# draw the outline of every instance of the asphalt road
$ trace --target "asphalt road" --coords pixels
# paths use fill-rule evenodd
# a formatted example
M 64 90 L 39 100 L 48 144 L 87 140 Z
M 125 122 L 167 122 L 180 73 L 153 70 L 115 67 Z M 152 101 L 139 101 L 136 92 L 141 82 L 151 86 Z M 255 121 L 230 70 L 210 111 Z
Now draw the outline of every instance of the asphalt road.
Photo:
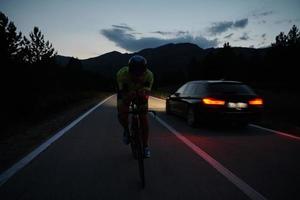
M 56 199 L 150 199 L 232 199 L 236 200 L 245 199 L 300 199 L 300 141 L 250 126 L 242 130 L 213 127 L 192 128 L 188 127 L 183 119 L 173 116 L 169 116 L 164 113 L 164 101 L 154 98 L 150 99 L 150 108 L 157 110 L 158 118 L 149 116 L 150 126 L 150 141 L 152 157 L 145 160 L 146 187 L 143 191 L 140 186 L 137 162 L 132 158 L 129 146 L 124 145 L 121 140 L 122 129 L 117 120 L 116 103 L 116 97 L 113 96 L 83 119 L 18 172 L 0 187 L 0 200 L 13 199 Z

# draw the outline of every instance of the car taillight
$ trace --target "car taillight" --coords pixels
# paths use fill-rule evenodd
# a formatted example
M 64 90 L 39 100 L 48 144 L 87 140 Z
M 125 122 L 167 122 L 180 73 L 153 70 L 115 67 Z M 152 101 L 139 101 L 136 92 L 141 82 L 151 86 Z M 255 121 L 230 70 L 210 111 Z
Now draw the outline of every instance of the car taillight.
M 249 101 L 250 106 L 251 105 L 255 105 L 259 106 L 263 105 L 263 99 L 259 98 L 256 98 Z
M 209 98 L 203 98 L 202 100 L 204 104 L 209 105 L 225 105 L 225 101 L 223 100 L 213 98 L 207 97 Z

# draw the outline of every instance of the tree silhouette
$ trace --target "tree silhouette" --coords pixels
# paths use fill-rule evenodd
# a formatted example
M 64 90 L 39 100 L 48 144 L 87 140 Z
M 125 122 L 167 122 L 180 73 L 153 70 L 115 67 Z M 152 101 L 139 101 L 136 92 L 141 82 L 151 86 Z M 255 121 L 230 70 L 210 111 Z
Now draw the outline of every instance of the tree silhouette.
M 23 45 L 24 45 L 23 49 L 24 55 L 24 61 L 32 64 L 33 63 L 48 62 L 57 54 L 49 41 L 45 41 L 44 36 L 41 32 L 38 27 L 34 27 L 33 31 L 29 34 L 30 39 L 27 39 L 24 35 L 23 41 Z
M 297 45 L 297 42 L 299 45 L 300 34 L 299 30 L 294 24 L 293 26 L 290 30 L 287 36 L 287 40 L 288 46 L 293 46 Z
M 230 48 L 231 47 L 229 43 L 230 42 L 225 42 L 223 46 L 223 48 Z
M 278 48 L 282 47 L 286 47 L 288 44 L 288 37 L 283 33 L 285 32 L 280 32 L 280 34 L 276 36 L 275 40 L 277 41 L 274 43 L 272 43 L 272 47 L 280 47 Z
M 276 42 L 272 44 L 272 47 L 284 48 L 285 47 L 294 47 L 300 44 L 300 34 L 299 29 L 295 26 L 297 25 L 293 25 L 293 26 L 290 30 L 286 36 L 284 33 L 285 32 L 280 32 L 280 34 L 275 37 Z
M 71 57 L 66 67 L 71 71 L 80 71 L 82 69 L 82 65 L 81 61 L 77 58 Z
M 271 82 L 271 81 L 275 82 L 280 83 L 281 87 L 290 88 L 295 87 L 295 81 L 299 79 L 298 74 L 298 68 L 296 64 L 299 62 L 299 31 L 297 27 L 294 24 L 286 36 L 283 32 L 279 32 L 281 33 L 275 37 L 276 42 L 272 44 L 272 48 L 269 49 L 264 61 L 265 63 L 264 69 L 265 73 L 268 73 L 267 79 Z
M 13 22 L 9 21 L 7 17 L 6 17 L 4 13 L 0 12 L 0 44 L 1 42 L 0 50 L 0 54 L 1 62 L 11 61 L 16 59 L 21 50 L 22 33 L 21 32 L 17 33 L 17 29 Z
M 107 90 L 111 88 L 111 80 L 93 72 L 87 72 L 82 69 L 82 65 L 80 60 L 75 58 L 70 59 L 68 66 L 62 67 L 55 63 L 56 52 L 49 41 L 45 40 L 44 36 L 38 27 L 34 27 L 28 37 L 23 37 L 21 32 L 18 33 L 16 27 L 13 22 L 9 21 L 8 17 L 0 11 L 0 56 L 1 68 L 0 79 L 2 84 L 0 84 L 3 100 L 1 113 L 4 119 L 0 119 L 3 123 L 2 128 L 11 127 L 11 123 L 21 122 L 41 119 L 46 115 L 65 108 L 68 105 L 92 96 L 96 90 Z
M 195 80 L 201 78 L 202 78 L 203 74 L 201 73 L 200 64 L 197 60 L 198 59 L 194 56 L 193 56 L 190 61 L 188 65 L 187 64 L 188 75 L 188 79 L 191 80 Z

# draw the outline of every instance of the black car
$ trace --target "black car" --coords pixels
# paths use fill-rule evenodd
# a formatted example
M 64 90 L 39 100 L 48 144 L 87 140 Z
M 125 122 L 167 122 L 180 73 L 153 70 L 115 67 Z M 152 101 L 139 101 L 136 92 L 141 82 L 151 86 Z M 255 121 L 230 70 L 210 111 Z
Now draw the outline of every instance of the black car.
M 214 81 L 210 80 L 200 81 L 194 81 L 188 82 L 182 86 L 173 94 L 167 97 L 166 102 L 166 112 L 182 116 L 186 118 L 189 125 L 194 126 L 202 122 L 223 122 L 233 124 L 246 125 L 251 122 L 259 120 L 263 109 L 263 99 L 256 94 L 251 88 L 242 82 L 218 80 Z

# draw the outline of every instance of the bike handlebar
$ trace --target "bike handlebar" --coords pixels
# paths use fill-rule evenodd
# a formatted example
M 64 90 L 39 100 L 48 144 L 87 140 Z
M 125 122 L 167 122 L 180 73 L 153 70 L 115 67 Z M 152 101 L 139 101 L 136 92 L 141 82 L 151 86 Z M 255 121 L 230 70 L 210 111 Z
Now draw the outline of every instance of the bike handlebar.
M 133 99 L 130 104 L 131 109 L 132 110 L 127 113 L 132 114 L 140 114 L 142 113 L 139 108 L 139 105 L 143 104 L 141 102 L 145 101 L 145 100 L 148 96 L 149 95 L 142 96 L 144 95 L 140 95 L 139 91 L 136 90 L 135 92 L 136 96 Z M 158 115 L 155 113 L 157 112 L 153 110 L 149 110 L 146 112 L 151 113 L 155 116 Z M 134 106 L 134 105 L 136 105 L 135 109 Z

